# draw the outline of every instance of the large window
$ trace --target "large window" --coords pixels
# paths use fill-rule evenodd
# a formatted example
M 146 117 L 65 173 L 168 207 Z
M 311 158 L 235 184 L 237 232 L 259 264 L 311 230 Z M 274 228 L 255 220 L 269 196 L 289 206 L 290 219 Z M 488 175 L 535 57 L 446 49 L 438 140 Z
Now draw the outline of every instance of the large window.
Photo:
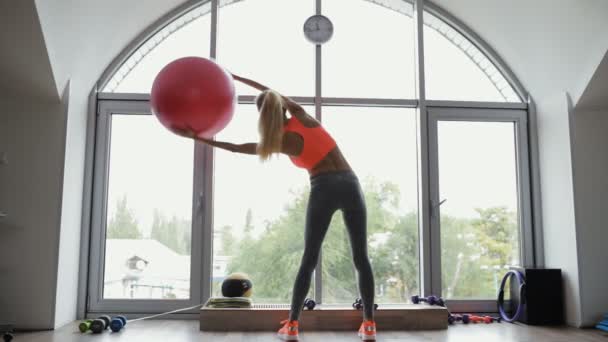
M 448 23 L 428 12 L 424 12 L 424 34 L 425 52 L 424 59 L 425 67 L 426 95 L 428 99 L 439 100 L 512 102 L 520 102 L 521 100 L 505 77 L 491 61 L 476 45 Z
M 111 138 L 110 142 L 106 230 L 105 241 L 105 264 L 103 298 L 185 299 L 190 298 L 190 259 L 191 243 L 193 143 L 175 136 L 164 129 L 150 116 L 112 114 L 111 119 Z
M 235 272 L 245 272 L 252 278 L 256 302 L 284 303 L 288 301 L 304 246 L 304 217 L 309 187 L 306 172 L 292 166 L 288 158 L 282 156 L 261 164 L 256 156 L 240 155 L 218 149 L 215 153 L 214 182 L 214 260 L 213 295 L 221 295 L 220 283 L 227 274 Z M 256 127 L 258 116 L 256 105 L 240 105 L 231 124 L 217 136 L 217 140 L 239 142 L 258 142 Z
M 529 173 L 528 168 L 526 113 L 520 110 L 459 109 L 455 110 L 432 108 L 430 112 L 430 156 L 433 179 L 431 195 L 433 207 L 432 243 L 440 247 L 440 258 L 435 267 L 441 270 L 439 283 L 437 278 L 435 287 L 440 288 L 445 298 L 459 300 L 492 300 L 496 298 L 502 275 L 511 267 L 520 267 L 523 263 L 522 239 L 530 220 L 530 213 L 527 205 L 529 190 L 527 183 Z
M 315 91 L 314 74 L 314 46 L 303 39 L 302 24 L 314 10 L 314 2 L 307 0 L 245 0 L 221 7 L 219 15 L 218 32 L 218 61 L 234 73 L 241 74 L 267 83 L 287 94 L 296 94 L 302 96 L 313 96 Z M 256 94 L 256 90 L 238 83 L 236 89 L 240 95 Z M 223 3 L 230 3 L 234 0 L 224 0 Z
M 414 0 L 217 0 L 184 5 L 180 15 L 166 20 L 143 39 L 121 64 L 108 69 L 100 84 L 96 141 L 91 254 L 90 311 L 150 312 L 194 304 L 221 294 L 220 282 L 232 272 L 244 272 L 252 276 L 255 303 L 288 303 L 303 248 L 303 230 L 309 185 L 307 172 L 294 167 L 287 157 L 278 157 L 262 164 L 257 157 L 231 153 L 175 136 L 160 126 L 149 110 L 149 93 L 154 77 L 165 64 L 184 56 L 211 57 L 230 71 L 252 78 L 300 101 L 311 115 L 316 115 L 337 142 L 362 183 L 367 204 L 369 253 L 376 278 L 376 299 L 384 305 L 406 303 L 413 294 L 441 294 L 457 309 L 474 298 L 478 310 L 492 310 L 498 277 L 510 266 L 533 265 L 530 188 L 527 167 L 526 104 L 521 102 L 522 91 L 491 49 L 433 5 L 424 9 L 420 23 Z M 349 305 L 358 295 L 347 231 L 339 213 L 333 218 L 309 295 L 326 305 Z M 256 142 L 258 113 L 253 102 L 256 90 L 237 83 L 239 105 L 232 121 L 215 139 L 237 143 Z M 334 35 L 326 45 L 316 46 L 304 39 L 303 22 L 317 12 L 333 20 Z M 417 62 L 424 62 L 425 68 L 417 75 Z M 425 87 L 426 97 L 418 98 L 421 85 Z
M 149 93 L 154 79 L 160 70 L 168 63 L 178 58 L 188 56 L 194 56 L 209 57 L 210 47 L 208 43 L 210 34 L 210 13 L 211 4 L 207 2 L 169 24 L 144 43 L 122 64 L 103 88 L 103 92 L 130 93 Z
M 415 110 L 403 108 L 343 107 L 324 107 L 323 123 L 334 137 L 361 181 L 368 210 L 368 233 L 369 253 L 375 277 L 377 302 L 382 303 L 402 303 L 408 301 L 411 295 L 419 293 L 418 282 L 419 266 L 418 251 L 417 158 L 416 121 Z M 358 295 L 348 236 L 341 215 L 335 214 L 323 250 L 323 299 L 325 303 L 351 303 Z
M 510 266 L 520 266 L 518 205 L 517 194 L 517 172 L 514 122 L 500 122 L 440 121 L 438 127 L 439 190 L 441 199 L 446 201 L 441 207 L 442 283 L 445 297 L 454 298 L 490 299 L 495 298 L 502 275 Z
M 357 0 L 332 0 L 323 2 L 323 14 L 331 18 L 335 27 L 334 37 L 323 48 L 323 95 L 331 97 L 396 98 L 415 98 L 414 26 L 411 17 L 412 5 L 403 1 L 386 1 L 392 4 L 400 3 L 398 8 L 390 10 L 371 1 Z

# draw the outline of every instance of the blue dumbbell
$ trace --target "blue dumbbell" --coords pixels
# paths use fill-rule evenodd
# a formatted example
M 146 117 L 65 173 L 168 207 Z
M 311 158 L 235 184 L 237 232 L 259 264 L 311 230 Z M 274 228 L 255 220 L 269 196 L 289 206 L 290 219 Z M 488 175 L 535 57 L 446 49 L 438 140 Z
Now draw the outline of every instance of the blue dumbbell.
M 112 318 L 112 320 L 110 324 L 110 329 L 114 332 L 119 332 L 122 328 L 126 326 L 127 322 L 127 318 L 121 315 L 120 315 Z

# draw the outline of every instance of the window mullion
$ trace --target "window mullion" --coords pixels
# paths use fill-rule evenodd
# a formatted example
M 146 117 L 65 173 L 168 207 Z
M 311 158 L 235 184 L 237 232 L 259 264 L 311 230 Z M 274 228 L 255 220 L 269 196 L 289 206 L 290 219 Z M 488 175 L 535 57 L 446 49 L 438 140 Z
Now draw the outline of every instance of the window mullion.
M 322 46 L 318 43 L 315 47 L 315 97 L 314 101 L 315 105 L 315 115 L 316 119 L 322 122 Z M 319 257 L 315 271 L 314 282 L 315 289 L 314 294 L 316 302 L 320 305 L 323 301 L 322 294 L 322 283 L 323 285 L 322 270 L 323 252 L 322 249 L 319 253 Z M 321 14 L 322 10 L 322 0 L 314 0 L 315 2 L 316 14 Z
M 424 24 L 423 20 L 424 12 L 424 0 L 414 0 L 414 18 L 416 74 L 417 82 L 416 87 L 419 103 L 417 120 L 418 148 L 418 177 L 419 189 L 418 193 L 419 217 L 419 230 L 420 290 L 423 295 L 427 295 L 432 293 L 435 287 L 431 275 L 432 268 L 439 266 L 437 262 L 432 260 L 431 253 L 431 245 L 437 245 L 432 243 L 431 227 L 430 204 L 429 163 L 428 117 L 426 107 L 424 53 Z

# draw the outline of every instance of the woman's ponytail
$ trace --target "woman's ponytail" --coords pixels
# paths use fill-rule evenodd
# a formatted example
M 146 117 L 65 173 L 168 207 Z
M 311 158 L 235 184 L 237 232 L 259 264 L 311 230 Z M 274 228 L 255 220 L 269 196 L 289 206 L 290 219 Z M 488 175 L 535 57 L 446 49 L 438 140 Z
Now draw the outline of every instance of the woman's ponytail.
M 258 128 L 260 136 L 260 141 L 257 148 L 257 152 L 262 160 L 268 160 L 273 153 L 277 153 L 281 151 L 283 135 L 283 120 L 284 110 L 281 95 L 272 90 L 267 90 L 261 93 L 256 102 L 258 103 L 260 115 L 258 123 Z M 262 101 L 260 106 L 260 101 Z

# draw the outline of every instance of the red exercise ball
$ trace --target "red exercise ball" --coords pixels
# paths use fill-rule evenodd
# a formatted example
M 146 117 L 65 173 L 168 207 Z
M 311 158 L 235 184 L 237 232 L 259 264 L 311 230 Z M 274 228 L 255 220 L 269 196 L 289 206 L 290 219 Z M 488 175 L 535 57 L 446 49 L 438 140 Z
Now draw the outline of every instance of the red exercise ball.
M 223 129 L 231 121 L 236 105 L 236 97 L 233 79 L 229 73 L 215 62 L 208 59 L 197 57 L 184 57 L 171 62 L 162 69 L 156 77 L 153 83 L 151 93 L 151 104 L 153 113 L 166 128 L 173 131 L 191 128 L 199 137 L 210 138 Z

